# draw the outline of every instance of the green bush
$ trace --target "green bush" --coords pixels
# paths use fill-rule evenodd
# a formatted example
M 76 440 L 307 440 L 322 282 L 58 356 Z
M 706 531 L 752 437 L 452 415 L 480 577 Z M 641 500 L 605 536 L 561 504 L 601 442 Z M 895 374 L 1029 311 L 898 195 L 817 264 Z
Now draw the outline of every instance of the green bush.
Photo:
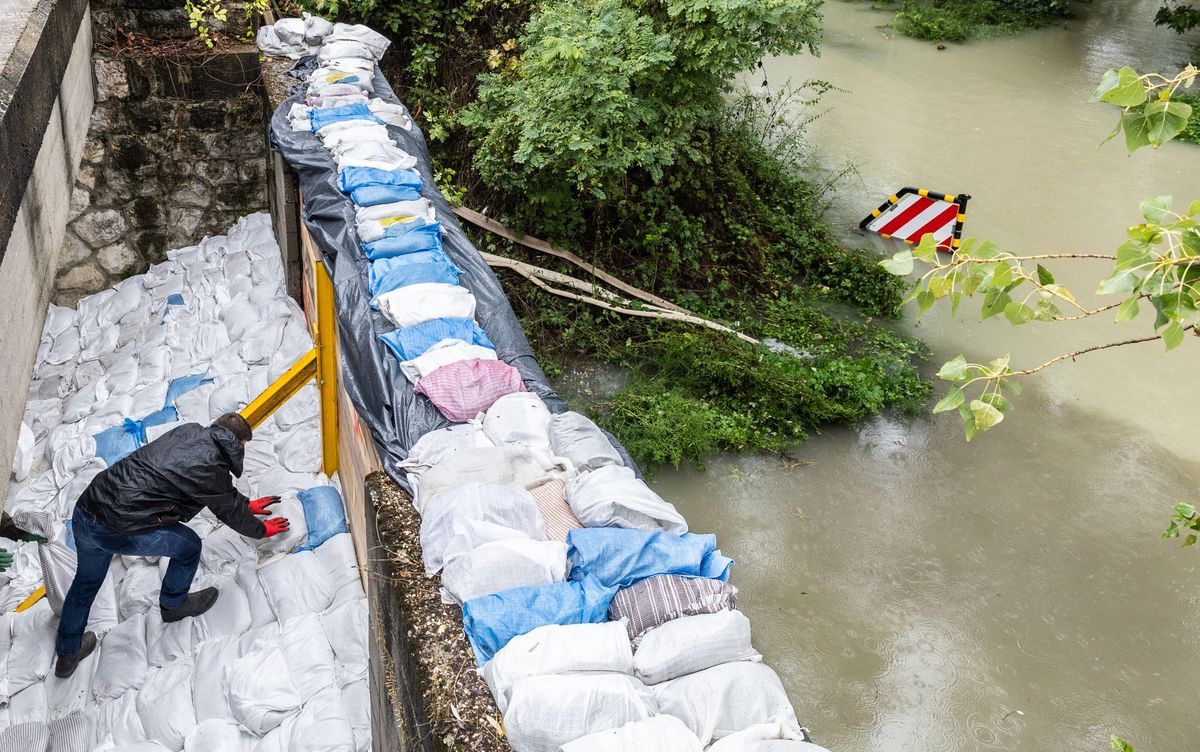
M 903 33 L 920 39 L 958 42 L 995 33 L 1011 33 L 1027 28 L 1038 28 L 1073 15 L 1070 5 L 1066 0 L 902 0 L 881 5 L 899 7 L 892 25 Z
M 1176 101 L 1187 103 L 1193 108 L 1187 124 L 1183 131 L 1177 138 L 1180 140 L 1187 141 L 1196 144 L 1200 144 L 1200 94 L 1177 94 L 1171 98 Z

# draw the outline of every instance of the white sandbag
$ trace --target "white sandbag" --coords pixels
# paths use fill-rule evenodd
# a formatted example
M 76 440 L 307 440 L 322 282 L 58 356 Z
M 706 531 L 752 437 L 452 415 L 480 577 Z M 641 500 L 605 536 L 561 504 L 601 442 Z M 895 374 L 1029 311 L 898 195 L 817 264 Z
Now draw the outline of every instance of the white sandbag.
M 210 411 L 209 402 L 211 396 L 216 389 L 215 384 L 202 384 L 202 385 L 177 397 L 174 404 L 179 420 L 186 423 L 198 423 L 207 426 L 212 418 Z
M 554 455 L 568 458 L 578 472 L 584 472 L 608 465 L 624 465 L 623 460 L 618 452 L 601 429 L 587 417 L 577 412 L 569 411 L 552 416 L 548 429 L 551 449 Z
M 563 744 L 589 734 L 647 719 L 655 715 L 656 704 L 653 694 L 634 678 L 620 674 L 569 674 L 536 676 L 521 680 L 513 687 L 511 701 L 504 716 L 504 725 L 507 739 L 516 752 L 557 752 Z
M 400 362 L 400 368 L 408 380 L 414 384 L 444 365 L 470 359 L 495 360 L 499 357 L 493 348 L 468 343 L 455 339 L 445 339 L 439 341 L 419 356 L 413 359 Z
M 162 668 L 152 671 L 137 694 L 137 710 L 147 737 L 176 752 L 183 749 L 184 740 L 196 725 L 192 693 L 193 663 L 190 657 L 181 658 Z
M 46 686 L 42 683 L 35 683 L 12 695 L 7 710 L 9 724 L 14 725 L 33 722 L 44 723 L 48 720 L 48 702 L 46 694 Z
M 23 481 L 28 477 L 33 465 L 35 446 L 35 436 L 32 430 L 26 423 L 22 421 L 19 428 L 17 444 L 12 467 L 12 474 L 15 481 Z
M 565 581 L 568 568 L 566 543 L 558 541 L 536 541 L 519 537 L 487 543 L 476 548 L 467 554 L 445 561 L 442 579 L 443 587 L 443 602 L 462 604 L 469 600 L 516 587 L 561 582 Z
M 369 665 L 369 647 L 368 604 L 366 598 L 358 598 L 328 611 L 320 616 L 321 625 L 336 660 L 336 686 L 343 687 L 350 683 L 364 678 Z M 291 622 L 283 626 L 286 631 Z
M 108 366 L 104 379 L 106 388 L 110 394 L 117 395 L 130 394 L 138 383 L 138 361 L 133 355 L 126 355 L 118 358 L 112 365 Z
M 724 663 L 761 660 L 761 655 L 752 647 L 750 621 L 741 611 L 727 609 L 710 614 L 687 616 L 667 622 L 644 633 L 635 654 L 636 675 L 646 684 L 653 685 Z
M 229 338 L 233 343 L 239 342 L 247 330 L 254 327 L 260 321 L 260 314 L 258 308 L 249 301 L 248 297 L 238 297 L 225 306 L 221 313 L 221 321 L 226 327 Z
M 230 639 L 214 639 L 202 643 L 196 647 L 194 655 L 193 699 L 196 718 L 198 722 L 213 719 L 223 719 L 233 717 L 224 683 L 225 668 L 240 657 L 238 642 Z
M 99 661 L 92 680 L 92 691 L 96 701 L 103 703 L 119 698 L 128 690 L 136 690 L 140 688 L 149 670 L 148 648 L 146 642 L 145 615 L 139 613 L 120 623 L 107 633 L 99 648 Z
M 508 446 L 486 447 L 457 452 L 449 456 L 421 475 L 418 490 L 414 499 L 414 505 L 419 513 L 423 515 L 434 506 L 441 495 L 472 484 L 508 485 L 522 488 L 528 488 L 552 477 L 558 470 L 547 455 L 539 458 L 525 446 Z
M 52 429 L 61 424 L 62 418 L 62 399 L 58 397 L 49 397 L 42 399 L 30 399 L 26 404 L 23 420 L 31 429 L 35 442 L 40 442 L 47 437 Z
M 141 387 L 131 394 L 130 415 L 140 419 L 163 408 L 170 381 L 164 380 Z
M 220 525 L 214 530 L 205 535 L 201 552 L 201 567 L 214 574 L 225 577 L 234 575 L 242 560 L 255 554 L 255 540 L 247 538 L 228 526 Z
M 289 752 L 355 752 L 356 746 L 350 721 L 344 709 L 342 693 L 338 689 L 324 688 L 306 703 L 289 728 Z
M 138 380 L 138 386 L 156 385 L 169 381 L 168 377 L 172 366 L 173 354 L 170 348 L 165 346 L 160 346 L 142 353 L 139 365 Z M 162 407 L 164 403 L 160 402 L 158 408 Z
M 81 351 L 80 340 L 80 330 L 75 326 L 70 326 L 55 337 L 51 346 L 45 356 L 45 363 L 52 365 L 56 365 L 74 361 L 78 358 Z
M 599 624 L 551 625 L 543 626 L 513 638 L 482 667 L 481 673 L 502 713 L 506 712 L 515 686 L 520 680 L 543 675 L 590 671 L 632 674 L 634 670 L 634 659 L 628 636 L 622 622 L 604 622 Z
M 45 687 L 47 702 L 47 721 L 54 721 L 84 710 L 90 705 L 92 698 L 91 687 L 99 656 L 94 652 L 76 666 L 74 673 L 70 677 L 63 679 L 59 678 L 52 672 L 48 673 L 45 682 Z
M 11 649 L 8 658 L 8 693 L 13 697 L 31 685 L 40 684 L 49 672 L 54 660 L 54 649 L 57 630 L 57 621 L 47 600 L 43 599 L 15 618 L 12 623 Z
M 157 566 L 150 566 L 142 561 L 129 568 L 120 586 L 118 605 L 121 619 L 126 620 L 139 613 L 145 613 L 152 607 L 157 608 L 161 587 L 161 576 Z
M 283 318 L 260 322 L 243 336 L 241 354 L 244 361 L 251 365 L 268 363 L 273 355 L 279 348 L 283 334 L 283 330 L 286 322 Z
M 172 663 L 177 659 L 191 654 L 195 642 L 193 620 L 189 619 L 166 623 L 162 621 L 161 608 L 153 607 L 146 612 L 146 629 L 147 657 L 151 667 L 161 667 Z
M 48 308 L 43 330 L 43 335 L 52 338 L 56 337 L 70 327 L 74 325 L 76 310 L 72 308 L 60 306 L 51 303 Z
M 90 484 L 93 479 L 107 467 L 102 459 L 96 458 L 86 463 L 62 489 L 56 498 L 54 509 L 60 518 L 65 518 L 69 516 L 74 504 Z
M 780 719 L 796 723 L 796 716 L 779 679 L 771 668 L 759 662 L 740 661 L 720 665 L 655 686 L 660 712 L 680 718 L 704 744 L 754 725 Z
M 46 508 L 60 491 L 52 469 L 23 483 L 10 485 L 10 495 L 7 509 L 11 513 L 23 508 L 40 509 Z
M 660 715 L 643 721 L 638 721 L 616 728 L 590 734 L 562 745 L 562 752 L 626 752 L 632 750 L 643 750 L 657 752 L 702 752 L 703 748 L 696 736 L 679 720 L 669 715 Z
M 302 388 L 281 407 L 275 412 L 275 423 L 281 430 L 286 431 L 299 424 L 317 417 L 319 413 L 318 393 L 316 387 L 310 384 Z
M 289 490 L 284 491 L 280 501 L 270 508 L 271 517 L 283 517 L 289 520 L 289 529 L 285 532 L 259 540 L 256 544 L 257 558 L 260 566 L 286 555 L 303 545 L 307 538 L 307 528 L 302 505 L 294 493 Z M 260 486 L 258 495 L 266 495 L 270 492 Z
M 111 352 L 117 347 L 120 331 L 115 324 L 100 330 L 88 341 L 79 354 L 79 360 L 83 362 L 95 360 L 104 355 Z
M 141 307 L 144 296 L 144 287 L 141 279 L 135 276 L 126 279 L 114 286 L 114 294 L 108 298 L 99 313 L 99 323 L 104 326 L 110 326 L 119 322 L 128 315 L 137 311 Z
M 110 739 L 122 750 L 128 745 L 133 745 L 146 739 L 146 732 L 143 727 L 137 708 L 137 691 L 130 689 L 119 698 L 101 705 L 96 714 L 95 738 L 99 741 Z
M 445 283 L 420 283 L 405 286 L 378 296 L 376 302 L 381 312 L 399 328 L 411 327 L 438 318 L 474 318 L 476 303 L 475 297 L 463 286 Z
M 288 716 L 296 712 L 302 703 L 295 681 L 281 650 L 277 645 L 252 652 L 232 662 L 226 668 L 225 683 L 233 716 L 248 730 L 258 736 L 262 736 L 278 726 Z
M 549 425 L 550 421 L 550 412 L 539 396 L 532 392 L 520 392 L 501 396 L 485 413 L 482 425 L 484 431 L 492 442 L 498 446 L 506 444 L 521 444 L 550 455 Z
M 252 398 L 248 389 L 248 377 L 244 374 L 225 375 L 215 380 L 215 387 L 209 397 L 209 416 L 219 416 L 229 413 L 238 412 L 250 402 Z
M 333 601 L 334 591 L 332 582 L 312 551 L 303 551 L 284 557 L 262 567 L 259 571 L 259 577 L 274 612 L 282 623 L 296 616 L 324 611 Z
M 632 528 L 650 531 L 663 530 L 676 534 L 685 534 L 689 530 L 686 521 L 673 506 L 655 493 L 627 467 L 611 465 L 577 475 L 566 483 L 566 500 L 578 518 L 588 527 L 615 527 Z
M 293 676 L 301 679 L 297 686 L 303 701 L 307 702 L 322 688 L 337 686 L 334 653 L 317 614 L 309 613 L 291 618 L 281 623 L 281 648 Z
M 60 487 L 65 486 L 70 479 L 88 462 L 96 457 L 96 442 L 90 434 L 77 435 L 63 443 L 54 455 L 51 464 L 56 483 Z
M 371 714 L 371 701 L 369 683 L 365 678 L 343 687 L 342 692 L 343 706 L 352 729 L 356 752 L 370 752 L 372 743 Z
M 252 744 L 256 741 L 255 737 L 242 730 L 235 722 L 219 719 L 209 719 L 199 723 L 184 740 L 184 752 L 251 752 Z
M 8 656 L 11 650 L 12 635 L 11 626 L 16 614 L 11 611 L 0 613 L 0 656 L 4 656 L 0 660 L 0 711 L 6 708 L 9 702 L 9 697 L 7 669 Z M 4 720 L 0 718 L 0 725 Z
M 709 752 L 829 752 L 825 748 L 807 741 L 807 734 L 796 722 L 780 719 L 771 722 L 752 726 L 720 739 L 709 747 Z
M 84 419 L 85 433 L 94 434 L 109 428 L 121 425 L 131 413 L 132 407 L 132 397 L 128 395 L 114 395 L 102 401 L 98 400 L 91 414 Z
M 311 473 L 320 472 L 322 465 L 322 439 L 319 425 L 316 420 L 310 420 L 294 427 L 281 437 L 278 447 L 278 455 L 283 466 L 292 472 L 303 473 Z
M 239 564 L 236 571 L 235 579 L 247 597 L 250 608 L 251 618 L 251 629 L 261 628 L 276 621 L 277 617 L 272 608 L 258 575 L 257 565 L 255 559 L 244 559 Z
M 96 634 L 98 638 L 102 638 L 119 623 L 119 611 L 117 601 L 117 583 L 110 571 L 97 594 L 89 614 L 87 629 Z
M 207 372 L 208 377 L 215 379 L 225 376 L 230 376 L 247 373 L 250 367 L 243 359 L 241 353 L 241 341 L 236 339 L 233 343 L 214 354 L 210 360 Z
M 239 636 L 251 628 L 252 616 L 246 595 L 233 578 L 229 577 L 217 583 L 218 599 L 208 611 L 196 618 L 183 621 L 190 622 L 193 629 L 193 640 L 196 644 L 212 639 L 225 639 Z
M 334 606 L 361 598 L 364 594 L 353 539 L 350 533 L 341 533 L 331 537 L 313 551 L 324 570 L 329 576 L 335 590 Z
M 545 528 L 537 502 L 529 492 L 518 486 L 486 483 L 475 483 L 455 488 L 442 495 L 436 503 L 425 507 L 420 528 L 422 555 L 427 574 L 432 575 L 442 568 L 447 542 L 461 530 L 456 527 L 456 522 L 483 522 L 513 529 L 534 540 L 545 540 Z M 429 473 L 436 472 L 449 463 L 444 463 Z
M 325 43 L 340 41 L 356 41 L 365 45 L 370 48 L 376 60 L 381 59 L 391 42 L 387 37 L 362 24 L 354 24 L 336 23 L 324 39 Z
M 419 480 L 422 474 L 449 456 L 461 451 L 493 446 L 481 427 L 473 423 L 466 423 L 426 432 L 410 449 L 406 458 L 397 465 L 404 470 L 409 478 Z

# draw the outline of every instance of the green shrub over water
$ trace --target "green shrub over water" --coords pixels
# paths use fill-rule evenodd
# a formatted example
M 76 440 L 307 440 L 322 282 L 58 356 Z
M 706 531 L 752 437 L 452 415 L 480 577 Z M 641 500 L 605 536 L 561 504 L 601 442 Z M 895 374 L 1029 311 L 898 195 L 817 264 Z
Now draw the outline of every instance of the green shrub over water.
M 905 34 L 919 39 L 961 42 L 974 37 L 986 36 L 997 33 L 1011 33 L 1028 28 L 1039 28 L 1074 15 L 1067 0 L 886 0 L 875 4 L 884 7 L 898 9 L 892 26 Z

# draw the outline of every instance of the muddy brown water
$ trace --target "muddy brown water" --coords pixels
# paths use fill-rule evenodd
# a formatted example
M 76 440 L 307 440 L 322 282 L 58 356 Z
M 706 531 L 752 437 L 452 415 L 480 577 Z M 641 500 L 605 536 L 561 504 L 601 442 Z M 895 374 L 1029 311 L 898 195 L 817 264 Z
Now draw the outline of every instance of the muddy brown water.
M 875 419 L 853 428 L 828 430 L 795 450 L 804 464 L 786 468 L 776 457 L 717 457 L 703 471 L 661 470 L 653 485 L 684 512 L 694 530 L 715 532 L 723 549 L 737 559 L 734 578 L 754 627 L 754 642 L 783 678 L 801 719 L 834 752 L 1013 750 L 1064 752 L 1107 749 L 1110 732 L 1127 737 L 1140 752 L 1200 750 L 1200 672 L 1193 657 L 1200 646 L 1200 550 L 1181 550 L 1159 537 L 1174 501 L 1200 499 L 1200 343 L 1189 342 L 1171 354 L 1154 344 L 1105 351 L 1050 370 L 1030 381 L 1004 425 L 967 445 L 956 416 Z M 845 90 L 827 95 L 808 135 L 826 170 L 853 162 L 859 174 L 844 180 L 829 219 L 847 229 L 894 190 L 908 184 L 972 196 L 965 232 L 1019 251 L 1082 250 L 1112 252 L 1146 196 L 1173 193 L 1182 204 L 1200 197 L 1200 148 L 1180 143 L 1128 157 L 1119 141 L 1098 149 L 1116 113 L 1085 101 L 1104 69 L 1129 63 L 1144 70 L 1171 68 L 1187 58 L 1188 40 L 1152 26 L 1157 1 L 1094 2 L 1080 19 L 1058 28 L 938 50 L 881 28 L 888 16 L 863 4 L 827 3 L 823 55 L 769 60 L 765 70 L 771 85 L 820 77 Z M 1149 321 L 1114 324 L 1109 316 L 1078 323 L 1019 327 L 936 310 L 917 325 L 910 315 L 902 325 L 932 344 L 937 364 L 961 352 L 976 360 L 1008 353 L 1021 368 L 1084 345 L 1142 335 Z M 1090 293 L 1104 267 L 1051 266 L 1075 292 Z

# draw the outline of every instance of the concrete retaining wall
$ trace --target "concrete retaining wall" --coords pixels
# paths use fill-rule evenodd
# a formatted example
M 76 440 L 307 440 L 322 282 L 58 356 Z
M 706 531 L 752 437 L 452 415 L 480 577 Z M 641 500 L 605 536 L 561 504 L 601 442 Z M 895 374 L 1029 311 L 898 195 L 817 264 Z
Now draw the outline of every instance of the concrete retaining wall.
M 0 456 L 5 467 L 0 474 L 0 499 L 6 491 L 21 416 L 47 308 L 58 267 L 73 185 L 77 174 L 93 108 L 94 91 L 91 61 L 92 35 L 87 3 L 81 0 L 43 0 L 30 9 L 24 28 L 13 41 L 7 59 L 0 59 L 0 243 L 0 289 L 5 297 L 0 309 L 0 330 L 4 347 L 0 365 Z M 15 20 L 5 14 L 5 23 L 15 23 L 24 15 L 22 11 Z

